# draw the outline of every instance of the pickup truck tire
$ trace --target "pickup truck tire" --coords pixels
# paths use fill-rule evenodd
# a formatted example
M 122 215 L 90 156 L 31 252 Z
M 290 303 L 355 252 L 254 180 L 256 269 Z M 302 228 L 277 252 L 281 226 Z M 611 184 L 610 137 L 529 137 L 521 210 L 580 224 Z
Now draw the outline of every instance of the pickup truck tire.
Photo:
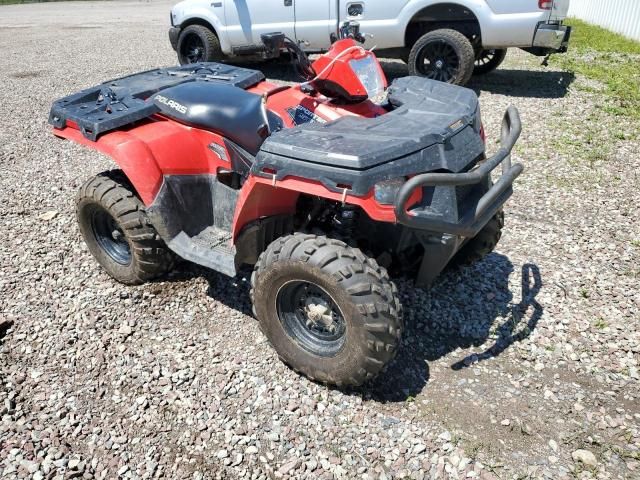
M 473 73 L 475 75 L 479 75 L 486 74 L 498 68 L 505 58 L 507 53 L 507 49 L 491 49 L 489 50 L 481 50 L 477 56 L 475 61 L 475 65 Z
M 205 26 L 199 25 L 190 25 L 182 30 L 179 36 L 177 46 L 177 50 L 179 62 L 182 65 L 201 62 L 213 62 L 222 60 L 224 56 L 222 52 L 219 40 L 215 33 Z
M 408 62 L 409 74 L 421 76 L 457 85 L 465 85 L 470 79 L 474 71 L 475 53 L 473 47 L 469 39 L 459 32 L 451 29 L 438 29 L 429 32 L 418 39 L 410 51 Z
M 129 285 L 138 285 L 162 275 L 172 268 L 175 257 L 167 248 L 148 219 L 144 205 L 131 186 L 122 171 L 114 170 L 101 173 L 85 182 L 79 190 L 76 200 L 76 214 L 80 230 L 90 252 L 110 276 L 122 283 Z
M 358 249 L 350 247 L 343 242 L 322 236 L 297 233 L 276 240 L 260 255 L 251 279 L 251 296 L 255 316 L 259 319 L 261 329 L 282 360 L 294 370 L 316 381 L 341 387 L 360 385 L 375 377 L 387 363 L 395 357 L 403 330 L 402 309 L 397 289 L 384 269 Z

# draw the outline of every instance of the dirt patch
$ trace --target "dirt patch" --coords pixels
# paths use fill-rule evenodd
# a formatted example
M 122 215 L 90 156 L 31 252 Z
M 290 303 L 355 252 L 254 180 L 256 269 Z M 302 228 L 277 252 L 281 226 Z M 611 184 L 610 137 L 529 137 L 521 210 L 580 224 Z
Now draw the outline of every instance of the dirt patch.
M 41 71 L 22 71 L 18 72 L 15 72 L 8 75 L 10 78 L 19 79 L 24 79 L 37 78 L 42 76 L 45 72 Z

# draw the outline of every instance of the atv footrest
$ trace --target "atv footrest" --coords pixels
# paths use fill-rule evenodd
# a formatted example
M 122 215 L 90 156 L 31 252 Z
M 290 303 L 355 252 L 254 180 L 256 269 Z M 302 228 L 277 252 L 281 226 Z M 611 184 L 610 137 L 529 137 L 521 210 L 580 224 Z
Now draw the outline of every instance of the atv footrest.
M 231 245 L 232 236 L 230 232 L 213 226 L 207 228 L 195 236 L 189 237 L 184 231 L 173 238 L 168 244 L 169 248 L 181 257 L 193 262 L 220 272 L 232 277 L 237 273 L 235 262 L 235 247 Z

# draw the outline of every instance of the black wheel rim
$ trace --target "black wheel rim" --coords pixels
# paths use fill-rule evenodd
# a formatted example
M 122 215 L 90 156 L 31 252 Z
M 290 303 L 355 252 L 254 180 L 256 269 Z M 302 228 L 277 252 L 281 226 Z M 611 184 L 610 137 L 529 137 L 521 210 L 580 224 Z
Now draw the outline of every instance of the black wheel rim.
M 205 46 L 203 41 L 198 35 L 191 33 L 186 36 L 183 42 L 182 47 L 183 55 L 188 63 L 196 63 L 204 61 L 205 57 Z
M 419 73 L 428 78 L 445 82 L 452 82 L 458 74 L 460 63 L 458 55 L 452 45 L 443 40 L 433 40 L 424 45 L 420 52 L 416 61 L 416 67 Z
M 492 62 L 496 55 L 496 50 L 494 49 L 490 49 L 492 50 L 483 50 L 480 54 L 476 59 L 475 62 L 475 66 L 480 67 L 488 64 Z
M 346 336 L 346 323 L 343 315 L 333 298 L 321 287 L 313 283 L 305 281 L 290 281 L 282 286 L 277 294 L 276 301 L 277 314 L 287 334 L 306 351 L 319 356 L 327 357 L 334 356 L 342 349 Z
M 111 214 L 102 208 L 94 208 L 91 213 L 91 225 L 92 231 L 97 243 L 104 252 L 117 263 L 123 265 L 128 265 L 131 261 L 131 251 L 130 246 L 121 228 Z

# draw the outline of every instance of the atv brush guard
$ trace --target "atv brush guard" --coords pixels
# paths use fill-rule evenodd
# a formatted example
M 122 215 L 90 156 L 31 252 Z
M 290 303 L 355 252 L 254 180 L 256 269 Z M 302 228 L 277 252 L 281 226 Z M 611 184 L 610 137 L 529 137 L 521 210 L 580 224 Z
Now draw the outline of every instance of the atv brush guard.
M 466 237 L 474 237 L 512 194 L 512 184 L 523 171 L 523 164 L 511 165 L 511 151 L 521 132 L 521 124 L 518 111 L 511 105 L 505 113 L 502 123 L 501 146 L 497 153 L 471 171 L 464 173 L 428 173 L 415 176 L 403 185 L 397 195 L 395 205 L 395 212 L 398 222 L 408 227 Z M 477 204 L 462 215 L 460 221 L 454 223 L 442 219 L 440 214 L 430 212 L 428 208 L 416 208 L 407 210 L 406 206 L 414 191 L 419 188 L 444 186 L 455 187 L 479 184 L 488 180 L 491 172 L 501 164 L 502 174 L 499 180 L 478 200 Z

